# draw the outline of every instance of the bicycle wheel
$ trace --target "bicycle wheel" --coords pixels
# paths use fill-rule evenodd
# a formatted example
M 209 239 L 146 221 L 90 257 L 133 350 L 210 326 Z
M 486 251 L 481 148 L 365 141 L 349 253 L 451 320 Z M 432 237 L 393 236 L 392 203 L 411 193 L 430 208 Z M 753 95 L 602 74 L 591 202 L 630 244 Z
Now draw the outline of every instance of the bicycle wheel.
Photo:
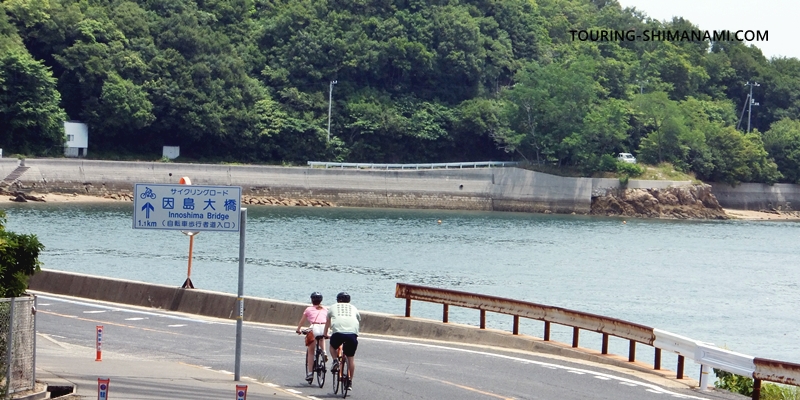
M 350 383 L 349 371 L 348 358 L 345 356 L 342 357 L 342 362 L 340 366 L 342 375 L 341 382 L 342 388 L 342 399 L 347 397 L 348 390 Z
M 317 382 L 319 387 L 322 388 L 324 385 L 325 380 L 326 368 L 324 361 L 322 349 L 318 346 L 316 351 L 315 362 L 315 369 Z
M 332 369 L 332 371 L 331 369 L 333 381 L 332 382 L 334 394 L 338 394 L 338 392 L 340 384 L 340 373 L 341 369 L 336 370 Z

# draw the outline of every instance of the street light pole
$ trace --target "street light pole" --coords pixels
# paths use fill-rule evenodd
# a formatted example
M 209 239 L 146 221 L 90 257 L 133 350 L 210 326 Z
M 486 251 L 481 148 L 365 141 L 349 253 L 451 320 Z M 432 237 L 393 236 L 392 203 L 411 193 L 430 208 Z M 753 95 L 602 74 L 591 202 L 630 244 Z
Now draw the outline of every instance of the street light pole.
M 755 86 L 759 86 L 761 85 L 756 82 L 751 83 L 748 81 L 745 85 L 750 86 L 750 90 L 748 108 L 748 125 L 747 132 L 749 133 L 751 129 L 751 112 L 752 106 L 759 106 L 759 103 L 754 101 L 752 94 L 754 85 Z
M 332 81 L 330 81 L 329 88 L 329 100 L 328 121 L 328 126 L 327 131 L 328 139 L 327 137 L 328 143 L 330 140 L 331 118 L 332 99 L 332 95 L 333 85 L 337 84 L 336 80 Z

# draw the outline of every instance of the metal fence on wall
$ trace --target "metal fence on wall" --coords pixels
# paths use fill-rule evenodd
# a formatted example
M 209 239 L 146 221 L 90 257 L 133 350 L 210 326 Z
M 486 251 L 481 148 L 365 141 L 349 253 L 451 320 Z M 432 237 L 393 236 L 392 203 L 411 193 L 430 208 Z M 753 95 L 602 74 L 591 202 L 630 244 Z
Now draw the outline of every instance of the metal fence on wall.
M 386 164 L 364 163 L 348 163 L 326 162 L 308 161 L 308 166 L 315 168 L 320 167 L 324 168 L 355 169 L 381 169 L 385 170 L 394 169 L 453 169 L 476 168 L 509 167 L 517 166 L 519 162 L 501 161 L 467 162 L 441 163 L 407 164 Z
M 0 371 L 2 371 L 2 390 L 8 394 L 35 388 L 35 314 L 36 296 L 29 297 L 5 298 L 0 299 Z

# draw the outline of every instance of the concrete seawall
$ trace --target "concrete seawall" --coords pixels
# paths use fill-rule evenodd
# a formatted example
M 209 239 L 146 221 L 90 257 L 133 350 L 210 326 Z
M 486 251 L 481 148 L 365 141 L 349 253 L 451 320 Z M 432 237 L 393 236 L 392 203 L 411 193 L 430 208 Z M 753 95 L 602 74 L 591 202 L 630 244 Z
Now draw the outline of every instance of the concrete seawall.
M 726 184 L 715 184 L 712 188 L 712 192 L 723 207 L 735 209 L 752 210 L 768 210 L 775 209 L 785 211 L 793 211 L 800 210 L 800 185 L 792 184 L 777 184 L 771 185 L 755 183 L 744 183 L 734 187 Z
M 29 168 L 17 179 L 22 188 L 42 192 L 61 192 L 99 195 L 118 192 L 131 194 L 135 183 L 148 183 L 177 184 L 181 177 L 188 176 L 195 185 L 241 186 L 245 195 L 325 200 L 341 206 L 368 207 L 456 209 L 473 210 L 570 213 L 588 213 L 591 209 L 592 192 L 620 186 L 616 179 L 562 177 L 515 168 L 449 169 L 423 170 L 377 170 L 331 169 L 302 167 L 246 166 L 145 162 L 126 162 L 66 159 L 27 159 L 24 165 Z M 687 185 L 688 181 L 657 181 L 631 180 L 628 188 L 662 188 L 674 185 Z M 18 160 L 0 159 L 0 175 L 7 176 L 17 168 Z
M 236 319 L 236 295 L 196 289 L 188 289 L 50 270 L 43 270 L 30 278 L 29 289 L 34 291 L 165 310 L 232 320 Z M 361 333 L 445 341 L 471 345 L 490 346 L 549 354 L 595 362 L 648 373 L 667 379 L 674 378 L 674 373 L 668 370 L 653 371 L 652 365 L 637 362 L 628 362 L 625 358 L 615 355 L 603 355 L 598 351 L 571 347 L 566 344 L 550 341 L 546 342 L 539 338 L 491 329 L 482 329 L 472 326 L 362 311 Z M 307 304 L 303 304 L 244 296 L 244 321 L 282 325 L 294 327 Z M 691 378 L 678 381 L 682 385 L 697 385 Z

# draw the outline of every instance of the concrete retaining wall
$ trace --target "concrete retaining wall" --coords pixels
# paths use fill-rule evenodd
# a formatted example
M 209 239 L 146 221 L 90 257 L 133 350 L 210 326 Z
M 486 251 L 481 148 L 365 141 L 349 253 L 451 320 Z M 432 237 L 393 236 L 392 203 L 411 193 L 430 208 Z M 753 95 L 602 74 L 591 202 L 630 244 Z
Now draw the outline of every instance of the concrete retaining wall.
M 134 183 L 178 183 L 181 176 L 189 176 L 195 185 L 223 185 L 242 186 L 244 194 L 277 197 L 311 198 L 330 201 L 342 206 L 455 209 L 542 212 L 548 210 L 555 212 L 589 212 L 591 204 L 591 180 L 580 178 L 565 178 L 514 168 L 461 169 L 457 170 L 384 170 L 323 169 L 303 167 L 241 166 L 145 162 L 126 162 L 56 159 L 28 159 L 25 164 L 31 168 L 19 179 L 24 187 L 43 192 L 55 191 L 100 194 L 107 192 L 132 192 Z
M 777 209 L 787 211 L 800 210 L 800 185 L 790 184 L 777 184 L 771 185 L 752 183 L 744 183 L 734 187 L 726 184 L 712 184 L 712 192 L 723 207 L 735 209 L 756 210 L 762 210 Z
M 197 289 L 188 289 L 50 270 L 43 270 L 30 278 L 29 289 L 35 291 L 166 310 L 226 319 L 236 319 L 236 295 Z M 491 329 L 481 329 L 471 326 L 362 311 L 361 332 L 366 333 L 446 341 L 475 345 L 499 347 L 550 354 L 607 364 L 654 374 L 667 378 L 674 374 L 668 370 L 654 371 L 650 365 L 637 362 L 631 363 L 618 355 L 602 355 L 597 351 L 573 348 L 566 344 L 550 341 L 545 343 L 542 339 Z M 295 326 L 307 304 L 294 303 L 244 296 L 244 321 Z M 694 381 L 683 379 L 683 384 L 692 385 Z
M 638 180 L 630 179 L 626 187 L 630 189 L 663 189 L 675 186 L 687 186 L 692 184 L 692 181 L 651 180 Z M 619 179 L 605 178 L 592 178 L 592 183 L 593 191 L 618 188 L 620 185 Z
M 24 162 L 30 169 L 18 179 L 24 187 L 41 192 L 62 192 L 100 195 L 109 192 L 132 192 L 134 183 L 177 183 L 182 176 L 189 176 L 195 185 L 241 186 L 245 195 L 317 199 L 329 201 L 341 206 L 454 209 L 533 212 L 588 213 L 591 208 L 592 189 L 619 186 L 616 179 L 567 178 L 516 168 L 499 168 L 432 170 L 369 170 L 263 166 L 240 166 L 147 162 L 126 162 L 64 159 L 29 159 Z M 628 187 L 661 187 L 687 183 L 668 181 L 631 181 Z M 5 163 L 0 163 L 4 167 L 0 172 L 10 173 L 13 169 L 6 170 Z

